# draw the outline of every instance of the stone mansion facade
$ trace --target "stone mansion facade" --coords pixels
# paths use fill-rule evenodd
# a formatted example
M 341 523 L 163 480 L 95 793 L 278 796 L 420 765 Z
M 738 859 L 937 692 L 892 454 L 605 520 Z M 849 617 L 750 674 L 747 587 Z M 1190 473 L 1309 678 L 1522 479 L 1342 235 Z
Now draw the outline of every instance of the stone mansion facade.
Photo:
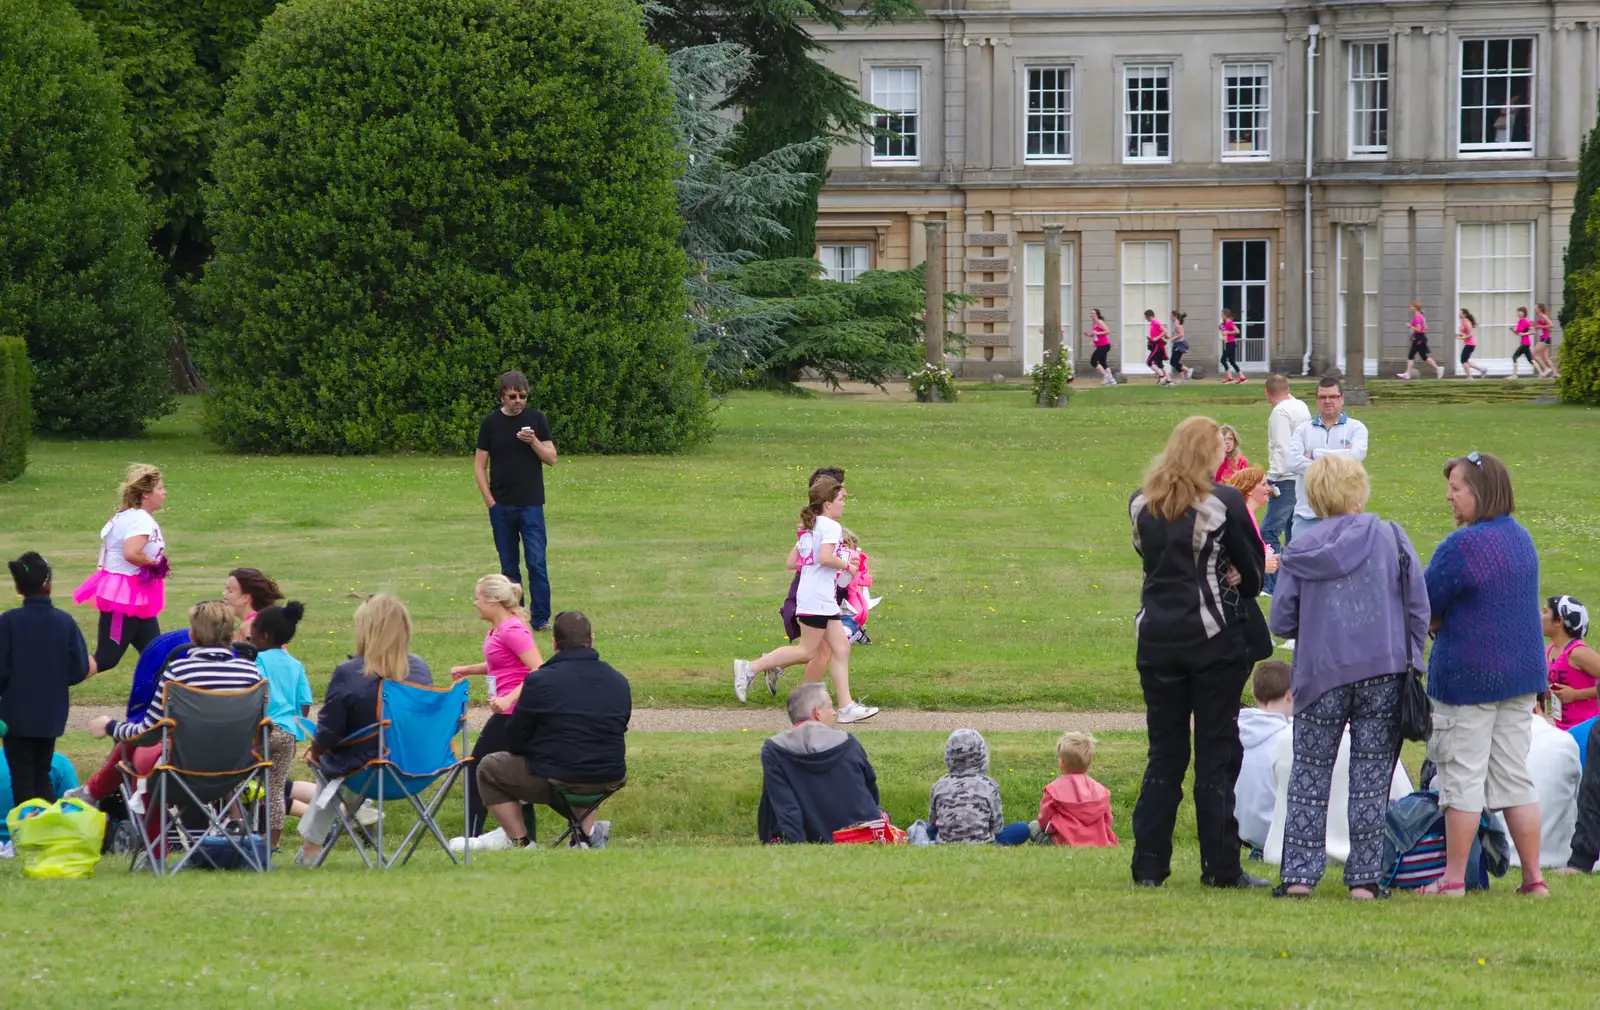
M 1335 0 L 1301 3 L 1094 0 L 1066 9 L 1045 0 L 968 0 L 970 9 L 929 9 L 927 19 L 824 34 L 826 63 L 860 85 L 884 132 L 869 143 L 837 148 L 821 199 L 816 251 L 828 275 L 846 281 L 867 268 L 901 269 L 924 261 L 926 220 L 944 219 L 947 285 L 977 298 L 949 325 L 967 336 L 959 373 L 1019 375 L 1041 359 L 1044 226 L 1062 226 L 1062 341 L 1080 371 L 1088 365 L 1088 311 L 1099 308 L 1112 332 L 1112 364 L 1142 370 L 1146 310 L 1187 312 L 1191 362 L 1216 372 L 1219 310 L 1229 306 L 1240 323 L 1245 371 L 1318 372 L 1343 365 L 1343 243 L 1352 228 L 1365 229 L 1365 372 L 1397 372 L 1407 350 L 1411 300 L 1422 303 L 1436 359 L 1454 369 L 1456 312 L 1468 307 L 1479 322 L 1479 363 L 1508 372 L 1516 307 L 1543 302 L 1555 313 L 1562 298 L 1562 267 L 1581 140 L 1595 123 L 1600 76 L 1600 0 Z

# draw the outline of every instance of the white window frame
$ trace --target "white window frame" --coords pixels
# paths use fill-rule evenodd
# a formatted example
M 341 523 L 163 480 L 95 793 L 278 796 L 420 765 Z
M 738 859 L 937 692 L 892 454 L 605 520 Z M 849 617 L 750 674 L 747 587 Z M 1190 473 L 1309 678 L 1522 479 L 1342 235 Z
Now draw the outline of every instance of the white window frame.
M 1170 62 L 1126 63 L 1122 69 L 1123 145 L 1123 162 L 1131 164 L 1172 164 L 1174 136 L 1172 128 L 1173 106 L 1172 83 L 1176 67 Z M 1149 89 L 1148 94 L 1165 93 L 1165 111 L 1132 109 L 1130 81 L 1147 78 L 1164 82 L 1164 87 Z M 1147 133 L 1135 129 L 1135 117 L 1152 116 L 1151 130 Z M 1159 148 L 1159 140 L 1163 136 L 1166 141 L 1166 153 L 1145 155 L 1144 151 L 1147 144 Z M 1139 154 L 1131 154 L 1131 145 L 1137 138 Z M 1157 118 L 1164 119 L 1164 129 L 1155 129 Z M 1144 88 L 1139 88 L 1139 95 L 1147 93 Z
M 1532 319 L 1532 308 L 1536 300 L 1537 226 L 1532 220 L 1511 222 L 1458 222 L 1456 237 L 1456 302 L 1448 325 L 1449 343 L 1443 339 L 1442 327 L 1430 326 L 1430 343 L 1436 359 L 1441 360 L 1441 348 L 1450 347 L 1452 360 L 1458 360 L 1455 333 L 1459 325 L 1456 314 L 1462 307 L 1472 311 L 1477 319 L 1476 336 L 1479 348 L 1472 361 L 1497 374 L 1509 374 L 1512 354 L 1519 342 L 1510 329 L 1516 318 L 1515 310 L 1519 305 L 1527 307 Z M 1487 277 L 1490 262 L 1509 263 L 1525 258 L 1527 285 L 1491 287 L 1485 279 L 1475 288 L 1464 288 L 1466 273 L 1463 267 L 1470 258 L 1481 261 L 1480 277 Z M 1495 234 L 1503 236 L 1503 247 L 1510 249 L 1512 228 L 1527 236 L 1527 255 L 1465 256 L 1463 237 L 1469 229 L 1481 229 L 1486 243 Z M 1486 302 L 1499 305 L 1496 309 L 1485 308 Z
M 1352 41 L 1347 50 L 1347 111 L 1348 153 L 1351 158 L 1385 159 L 1389 153 L 1390 110 L 1389 104 L 1392 75 L 1392 54 L 1388 41 Z M 1379 118 L 1383 144 L 1370 144 L 1359 142 L 1366 136 L 1363 117 Z M 1378 69 L 1380 51 L 1382 56 L 1382 71 Z M 1364 55 L 1368 50 L 1371 54 L 1370 62 Z
M 822 265 L 824 279 L 853 284 L 862 273 L 872 269 L 871 262 L 872 247 L 870 243 L 844 242 L 819 243 L 818 258 Z M 851 261 L 847 266 L 844 255 L 848 251 Z
M 1143 316 L 1143 310 L 1152 309 L 1162 324 L 1170 328 L 1170 316 L 1176 279 L 1173 255 L 1173 240 L 1169 237 L 1147 239 L 1129 238 L 1122 240 L 1119 256 L 1119 282 L 1121 329 L 1119 350 L 1124 371 L 1142 368 L 1147 354 L 1145 348 L 1150 326 Z M 1128 281 L 1129 254 L 1136 249 L 1146 262 L 1153 246 L 1165 247 L 1166 254 L 1166 277 L 1164 281 Z M 1131 289 L 1138 288 L 1143 296 L 1130 301 Z
M 874 136 L 872 140 L 870 163 L 874 165 L 921 165 L 923 112 L 922 91 L 923 74 L 920 66 L 894 65 L 872 65 L 869 70 L 870 102 L 874 107 L 885 111 L 873 114 L 874 129 L 892 131 L 901 135 L 897 137 Z M 905 87 L 906 75 L 910 75 L 913 87 Z
M 1484 157 L 1529 156 L 1533 154 L 1536 136 L 1537 38 L 1529 36 L 1501 36 L 1503 37 L 1462 39 L 1458 51 L 1456 119 L 1458 155 L 1462 157 Z M 1485 121 L 1485 133 L 1494 128 L 1488 116 L 1496 106 L 1490 105 L 1488 93 L 1490 82 L 1501 79 L 1508 80 L 1505 109 L 1521 109 L 1526 117 L 1528 140 L 1515 142 L 1510 139 L 1511 127 L 1508 121 L 1506 142 L 1492 140 L 1468 143 L 1462 128 L 1471 110 L 1478 110 Z M 1508 63 L 1517 43 L 1526 43 L 1528 47 L 1528 66 L 1526 74 L 1490 72 L 1487 67 L 1489 48 L 1496 43 L 1506 43 Z M 1466 84 L 1470 78 L 1466 68 L 1467 52 L 1471 46 L 1482 46 L 1484 50 L 1484 71 L 1470 75 L 1483 81 L 1482 105 L 1466 106 Z M 1524 80 L 1524 104 L 1515 106 L 1509 104 L 1513 80 Z
M 1377 375 L 1382 346 L 1381 293 L 1381 251 L 1379 229 L 1376 225 L 1366 225 L 1365 232 L 1363 281 L 1365 290 L 1364 319 L 1364 376 L 1373 377 Z M 1336 227 L 1335 240 L 1337 304 L 1336 311 L 1336 328 L 1337 338 L 1336 359 L 1339 370 L 1347 372 L 1345 343 L 1346 327 L 1346 312 L 1345 297 L 1348 287 L 1346 273 L 1346 256 L 1343 247 L 1345 227 Z
M 1043 286 L 1044 242 L 1024 243 L 1023 285 L 1024 293 L 1023 368 L 1028 369 L 1041 363 L 1044 343 L 1043 324 L 1044 297 Z M 1063 237 L 1061 271 L 1061 310 L 1062 346 L 1069 366 L 1074 362 L 1075 287 L 1076 257 L 1075 242 Z M 1039 280 L 1033 281 L 1035 263 Z M 1035 292 L 1038 300 L 1038 309 L 1034 308 Z
M 1265 161 L 1271 159 L 1271 121 L 1272 67 L 1270 62 L 1240 60 L 1223 63 L 1221 85 L 1222 90 L 1221 161 Z M 1235 149 L 1230 146 L 1241 142 L 1239 137 L 1249 135 L 1251 147 Z M 1235 82 L 1247 77 L 1253 77 L 1262 83 L 1242 86 Z M 1246 91 L 1256 100 L 1248 105 L 1240 101 Z M 1254 124 L 1247 128 L 1240 125 L 1248 119 Z
M 1023 159 L 1025 164 L 1072 164 L 1074 159 L 1074 68 L 1069 64 L 1045 64 L 1027 65 L 1023 66 Z M 1060 86 L 1049 91 L 1060 99 L 1060 107 L 1053 111 L 1036 111 L 1031 103 L 1035 92 L 1035 75 L 1055 73 Z M 1031 152 L 1035 136 L 1057 140 L 1064 148 L 1053 153 Z M 1034 124 L 1047 118 L 1058 118 L 1064 121 L 1064 130 L 1035 130 Z M 1045 93 L 1045 89 L 1038 88 L 1039 93 Z

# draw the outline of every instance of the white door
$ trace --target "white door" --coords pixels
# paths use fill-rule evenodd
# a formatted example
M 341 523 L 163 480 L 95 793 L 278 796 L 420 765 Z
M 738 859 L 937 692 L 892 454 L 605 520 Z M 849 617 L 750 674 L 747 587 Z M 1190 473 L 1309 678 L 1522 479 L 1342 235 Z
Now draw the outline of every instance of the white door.
M 1380 294 L 1381 290 L 1380 253 L 1377 228 L 1369 225 L 1365 229 L 1363 280 L 1365 289 L 1364 322 L 1364 374 L 1369 377 L 1377 376 L 1381 328 Z M 1336 261 L 1335 268 L 1338 278 L 1338 303 L 1336 308 L 1338 341 L 1336 349 L 1336 364 L 1341 373 L 1348 374 L 1346 367 L 1346 307 L 1345 298 L 1348 288 L 1345 266 L 1345 228 L 1336 229 Z
M 1266 239 L 1232 239 L 1221 242 L 1221 306 L 1232 310 L 1240 335 L 1239 362 L 1242 370 L 1263 372 L 1269 369 L 1269 335 L 1270 303 L 1269 280 L 1270 242 Z
M 1131 373 L 1142 369 L 1147 353 L 1146 346 L 1150 325 L 1143 315 L 1147 309 L 1165 326 L 1169 324 L 1172 298 L 1171 240 L 1124 241 L 1122 251 L 1121 368 Z
M 1026 243 L 1024 247 L 1024 274 L 1025 290 L 1023 356 L 1024 369 L 1028 370 L 1042 362 L 1044 301 L 1044 243 Z M 1070 366 L 1073 362 L 1075 322 L 1073 288 L 1075 256 L 1074 243 L 1063 241 L 1061 247 L 1061 316 L 1063 348 Z

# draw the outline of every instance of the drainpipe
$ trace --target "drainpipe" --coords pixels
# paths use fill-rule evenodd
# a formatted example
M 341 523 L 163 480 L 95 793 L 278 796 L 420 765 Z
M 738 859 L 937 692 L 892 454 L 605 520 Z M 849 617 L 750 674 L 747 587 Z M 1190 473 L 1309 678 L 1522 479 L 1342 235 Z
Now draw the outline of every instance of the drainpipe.
M 1316 61 L 1320 28 L 1318 24 L 1309 24 L 1306 57 L 1306 87 L 1304 193 L 1304 244 L 1303 255 L 1305 263 L 1304 298 L 1304 322 L 1305 344 L 1301 374 L 1310 374 L 1313 338 L 1313 261 L 1312 182 L 1314 159 L 1316 72 Z

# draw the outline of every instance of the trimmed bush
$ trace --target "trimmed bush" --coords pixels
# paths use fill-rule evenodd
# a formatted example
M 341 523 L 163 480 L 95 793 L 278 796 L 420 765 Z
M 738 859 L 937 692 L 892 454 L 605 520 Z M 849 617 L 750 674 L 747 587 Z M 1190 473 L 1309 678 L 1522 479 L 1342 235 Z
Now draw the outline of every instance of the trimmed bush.
M 32 377 L 24 340 L 17 337 L 0 337 L 0 482 L 10 481 L 20 476 L 26 470 L 28 443 L 32 426 L 31 386 Z
M 1576 314 L 1563 328 L 1559 354 L 1560 376 L 1557 384 L 1563 402 L 1600 405 L 1600 268 L 1592 265 L 1585 270 L 1566 279 L 1569 290 L 1576 289 L 1578 297 Z M 1591 217 L 1590 229 L 1600 228 L 1600 217 Z
M 9 138 L 0 152 L 0 331 L 21 335 L 27 343 L 37 389 L 49 391 L 34 404 L 35 421 L 41 429 L 106 436 L 130 434 L 169 409 L 167 349 L 172 337 L 171 307 L 160 285 L 160 267 L 145 244 L 153 212 L 136 187 L 129 130 L 122 112 L 122 88 L 106 69 L 93 31 L 61 0 L 5 0 L 0 7 L 0 137 Z
M 507 368 L 523 369 L 563 451 L 668 452 L 709 434 L 709 396 L 703 359 L 690 348 L 674 176 L 680 169 L 664 55 L 646 43 L 636 4 L 617 0 L 290 0 L 267 19 L 233 83 L 217 136 L 216 182 L 206 196 L 217 252 L 197 293 L 208 320 L 196 351 L 211 387 L 204 414 L 211 437 L 232 450 L 362 452 L 389 450 L 466 451 L 493 400 L 493 378 Z

